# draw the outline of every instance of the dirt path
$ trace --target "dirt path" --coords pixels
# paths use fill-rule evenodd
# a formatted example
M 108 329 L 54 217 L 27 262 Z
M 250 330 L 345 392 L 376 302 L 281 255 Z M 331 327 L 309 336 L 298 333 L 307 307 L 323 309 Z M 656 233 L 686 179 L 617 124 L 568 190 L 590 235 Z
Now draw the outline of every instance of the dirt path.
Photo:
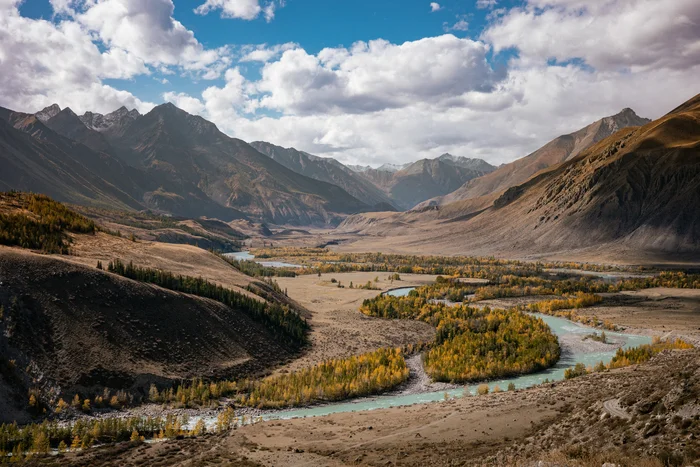
M 620 403 L 619 399 L 611 399 L 603 402 L 603 408 L 609 415 L 623 419 L 628 420 L 632 418 L 627 412 L 620 407 Z

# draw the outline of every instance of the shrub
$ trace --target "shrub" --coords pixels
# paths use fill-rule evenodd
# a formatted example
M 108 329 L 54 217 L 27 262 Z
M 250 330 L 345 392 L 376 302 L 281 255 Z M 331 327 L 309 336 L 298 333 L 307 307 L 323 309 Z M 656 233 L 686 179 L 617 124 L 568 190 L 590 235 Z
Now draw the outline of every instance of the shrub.
M 486 384 L 482 384 L 477 387 L 477 394 L 480 395 L 485 395 L 489 393 L 489 386 Z

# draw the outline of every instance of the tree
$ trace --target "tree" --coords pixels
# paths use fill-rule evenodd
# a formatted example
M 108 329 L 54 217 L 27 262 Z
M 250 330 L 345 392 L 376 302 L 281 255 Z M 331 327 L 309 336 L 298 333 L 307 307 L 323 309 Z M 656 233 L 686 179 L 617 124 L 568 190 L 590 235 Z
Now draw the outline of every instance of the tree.
M 58 453 L 60 454 L 64 454 L 67 450 L 68 447 L 67 446 L 65 442 L 66 441 L 61 440 L 58 446 Z
M 508 384 L 508 391 L 515 391 L 516 389 L 515 383 L 511 382 Z
M 82 443 L 80 437 L 77 435 L 75 435 L 71 443 L 70 449 L 71 451 L 75 451 L 79 449 L 81 447 Z
M 98 260 L 97 263 L 97 269 L 102 270 L 103 270 L 103 266 L 101 261 Z
M 161 400 L 159 392 L 155 384 L 151 384 L 149 391 L 149 401 L 154 402 L 158 402 Z
M 135 429 L 133 429 L 133 430 L 130 437 L 130 442 L 135 443 L 139 442 L 141 441 L 141 437 L 139 436 L 139 432 Z
M 45 454 L 49 452 L 49 439 L 47 435 L 43 430 L 39 430 L 34 436 L 31 449 L 32 452 L 37 453 Z
M 68 405 L 61 397 L 58 402 L 55 410 L 58 415 L 68 408 Z
M 217 418 L 217 431 L 220 433 L 224 433 L 230 431 L 233 426 L 235 419 L 235 412 L 229 405 L 225 410 L 220 413 Z
M 205 424 L 203 419 L 200 418 L 195 425 L 192 431 L 192 435 L 195 436 L 200 436 L 205 434 L 206 432 L 206 424 Z

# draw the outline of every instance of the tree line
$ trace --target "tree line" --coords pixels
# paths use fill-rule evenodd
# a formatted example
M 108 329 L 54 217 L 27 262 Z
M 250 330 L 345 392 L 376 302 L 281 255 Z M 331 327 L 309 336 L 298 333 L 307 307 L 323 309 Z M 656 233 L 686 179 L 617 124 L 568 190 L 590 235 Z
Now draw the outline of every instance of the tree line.
M 262 301 L 213 283 L 201 277 L 184 276 L 161 270 L 136 266 L 131 262 L 125 264 L 117 258 L 108 264 L 107 271 L 112 272 L 137 281 L 151 283 L 172 290 L 191 294 L 219 301 L 225 305 L 242 311 L 255 320 L 264 324 L 270 329 L 294 345 L 304 346 L 307 342 L 308 323 L 286 305 Z
M 94 233 L 96 229 L 94 222 L 44 195 L 16 192 L 0 193 L 0 199 L 11 211 L 0 214 L 0 244 L 40 250 L 47 253 L 68 254 L 70 239 L 64 232 L 85 233 Z
M 570 379 L 585 375 L 594 372 L 600 372 L 646 362 L 659 353 L 666 350 L 686 350 L 694 348 L 693 345 L 679 338 L 674 340 L 665 340 L 655 337 L 651 344 L 645 344 L 635 347 L 627 349 L 619 348 L 611 360 L 607 365 L 601 361 L 593 367 L 586 367 L 583 363 L 578 363 L 573 367 L 565 370 L 565 379 Z

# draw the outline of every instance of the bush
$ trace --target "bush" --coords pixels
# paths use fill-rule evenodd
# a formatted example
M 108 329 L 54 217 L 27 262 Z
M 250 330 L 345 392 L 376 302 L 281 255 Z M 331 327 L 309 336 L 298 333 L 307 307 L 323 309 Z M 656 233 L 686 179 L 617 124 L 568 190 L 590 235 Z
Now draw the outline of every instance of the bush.
M 485 395 L 489 393 L 489 386 L 486 384 L 482 384 L 477 387 L 477 394 L 480 395 Z

